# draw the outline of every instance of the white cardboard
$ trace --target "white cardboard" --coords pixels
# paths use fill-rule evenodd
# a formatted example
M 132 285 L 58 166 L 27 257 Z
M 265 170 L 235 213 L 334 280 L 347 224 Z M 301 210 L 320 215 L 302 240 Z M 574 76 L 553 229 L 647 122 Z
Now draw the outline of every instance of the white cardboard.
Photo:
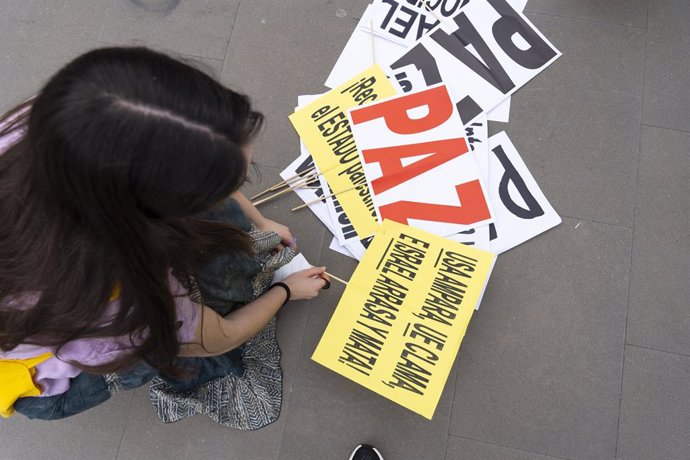
M 303 270 L 308 269 L 313 267 L 306 259 L 302 253 L 299 253 L 288 263 L 279 268 L 274 274 L 273 278 L 272 283 L 280 282 L 282 281 L 292 274 Z
M 504 252 L 532 238 L 561 223 L 561 219 L 548 201 L 544 195 L 517 151 L 505 132 L 500 132 L 489 139 L 490 154 L 489 173 L 489 188 L 495 215 L 495 220 L 494 224 L 497 237 L 490 242 L 490 251 L 499 254 Z
M 482 183 L 480 170 L 474 154 L 471 150 L 438 166 L 379 194 L 371 184 L 383 174 L 378 163 L 367 163 L 363 151 L 385 147 L 409 145 L 449 139 L 463 138 L 460 120 L 454 105 L 452 114 L 445 122 L 427 131 L 411 134 L 400 134 L 391 131 L 383 118 L 378 118 L 358 124 L 353 122 L 352 117 L 353 113 L 399 98 L 412 96 L 408 94 L 370 104 L 363 108 L 354 108 L 348 112 L 350 122 L 378 217 L 382 220 L 380 208 L 388 204 L 405 201 L 454 206 L 458 207 L 462 205 L 455 189 L 457 185 L 477 180 Z M 441 236 L 445 236 L 491 223 L 492 219 L 488 218 L 468 225 L 455 223 L 413 219 L 409 219 L 407 224 Z M 490 212 L 491 207 L 486 189 L 482 184 L 483 195 Z M 428 109 L 425 105 L 411 110 Z M 434 86 L 446 88 L 445 84 Z
M 408 50 L 417 40 L 420 30 L 429 32 L 428 25 L 438 23 L 437 15 L 445 20 L 455 14 L 467 3 L 454 0 L 428 1 L 434 13 L 430 12 L 423 7 L 419 8 L 403 0 L 375 0 L 367 7 L 326 80 L 325 85 L 329 88 L 335 88 L 370 66 L 373 62 L 375 51 L 377 64 L 385 67 L 392 63 Z M 490 121 L 509 122 L 510 97 L 488 113 Z M 524 8 L 527 0 L 511 0 L 511 4 L 521 12 Z M 372 52 L 372 24 L 374 36 L 374 52 Z M 408 21 L 412 23 L 408 28 Z M 424 27 L 420 29 L 422 23 Z
M 521 23 L 543 43 L 548 50 L 544 57 L 551 57 L 536 68 L 529 68 L 517 62 L 502 49 L 494 35 L 494 26 L 502 17 L 488 1 L 473 1 L 459 11 L 457 15 L 423 37 L 404 55 L 390 65 L 389 76 L 397 79 L 406 92 L 417 89 L 418 76 L 408 80 L 409 74 L 423 73 L 425 84 L 445 82 L 449 87 L 457 102 L 464 101 L 463 106 L 467 108 L 466 98 L 470 98 L 479 106 L 481 113 L 487 113 L 496 107 L 512 94 L 556 60 L 561 54 L 531 23 L 524 15 L 513 9 L 505 0 L 492 0 L 508 9 L 506 16 Z M 474 46 L 465 46 L 453 33 L 458 30 L 458 22 L 465 18 L 469 21 L 512 82 L 513 88 L 500 90 L 448 51 L 438 42 L 438 38 L 446 36 L 460 49 L 470 53 L 480 63 L 487 64 Z M 460 114 L 464 124 L 470 123 L 478 114 L 471 112 L 466 113 L 460 107 Z M 519 45 L 523 39 L 517 34 L 511 37 L 512 43 L 522 50 L 526 43 Z M 497 66 L 492 66 L 489 79 L 495 79 Z M 431 55 L 432 59 L 418 57 Z

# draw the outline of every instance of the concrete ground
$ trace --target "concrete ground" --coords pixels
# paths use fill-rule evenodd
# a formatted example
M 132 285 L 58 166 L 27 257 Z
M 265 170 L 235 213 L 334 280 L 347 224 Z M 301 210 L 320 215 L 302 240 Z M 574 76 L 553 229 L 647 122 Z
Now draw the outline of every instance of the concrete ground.
M 118 395 L 93 411 L 59 422 L 31 422 L 20 417 L 0 422 L 0 459 L 276 459 L 347 459 L 354 445 L 366 441 L 379 446 L 387 459 L 484 459 L 573 458 L 690 459 L 690 187 L 690 2 L 680 0 L 529 0 L 526 14 L 565 55 L 514 96 L 510 125 L 493 124 L 492 133 L 505 128 L 549 200 L 564 220 L 560 226 L 500 256 L 480 312 L 475 315 L 433 420 L 428 421 L 311 362 L 310 357 L 343 289 L 337 285 L 313 302 L 295 302 L 280 313 L 278 325 L 285 377 L 283 411 L 277 423 L 256 432 L 239 432 L 218 427 L 202 415 L 170 426 L 160 423 L 149 406 L 145 389 Z M 0 0 L 0 108 L 2 112 L 33 93 L 54 70 L 86 49 L 114 44 L 144 44 L 195 61 L 224 84 L 248 93 L 267 116 L 267 128 L 254 151 L 264 178 L 251 189 L 274 183 L 278 172 L 298 154 L 298 140 L 287 119 L 299 95 L 317 93 L 366 5 L 366 0 Z M 313 215 L 286 211 L 299 201 L 293 195 L 261 208 L 266 214 L 290 225 L 309 260 L 347 278 L 356 263 L 327 249 L 330 237 Z

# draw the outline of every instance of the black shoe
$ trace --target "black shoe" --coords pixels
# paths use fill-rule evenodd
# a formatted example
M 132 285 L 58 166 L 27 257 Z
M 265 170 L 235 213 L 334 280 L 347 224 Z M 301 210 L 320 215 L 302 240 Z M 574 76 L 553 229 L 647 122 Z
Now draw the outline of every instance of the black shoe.
M 349 460 L 383 460 L 382 456 L 377 449 L 370 445 L 362 444 L 357 447 L 353 452 Z

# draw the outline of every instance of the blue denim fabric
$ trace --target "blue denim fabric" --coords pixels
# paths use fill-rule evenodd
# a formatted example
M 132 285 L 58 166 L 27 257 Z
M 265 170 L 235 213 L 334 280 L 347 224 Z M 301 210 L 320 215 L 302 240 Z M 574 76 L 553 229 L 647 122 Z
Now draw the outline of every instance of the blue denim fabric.
M 49 420 L 65 418 L 79 413 L 96 406 L 108 400 L 111 395 L 103 376 L 85 373 L 81 373 L 70 381 L 70 387 L 64 394 L 46 397 L 27 397 L 18 399 L 14 405 L 16 412 L 20 413 L 31 419 L 38 419 Z M 118 373 L 123 390 L 127 390 L 136 388 L 146 383 L 156 376 L 158 372 L 146 364 L 142 363 L 127 371 Z
M 244 372 L 244 367 L 242 362 L 243 350 L 244 346 L 242 346 L 222 355 L 200 358 L 182 358 L 178 361 L 181 368 L 190 372 L 191 377 L 185 379 L 181 379 L 164 376 L 160 376 L 175 389 L 179 391 L 187 391 L 204 384 L 214 379 L 231 374 L 241 376 Z

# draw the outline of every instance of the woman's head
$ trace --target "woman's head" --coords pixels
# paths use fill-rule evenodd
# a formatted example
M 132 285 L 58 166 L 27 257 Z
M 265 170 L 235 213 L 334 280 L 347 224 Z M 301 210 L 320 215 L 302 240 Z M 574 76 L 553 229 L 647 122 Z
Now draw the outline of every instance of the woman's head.
M 43 176 L 63 205 L 86 217 L 92 207 L 114 207 L 134 208 L 153 218 L 165 218 L 187 216 L 209 208 L 240 187 L 247 175 L 247 160 L 242 150 L 261 127 L 262 116 L 252 110 L 247 97 L 225 88 L 197 69 L 156 52 L 142 48 L 108 48 L 91 51 L 71 62 L 50 79 L 33 103 L 28 133 L 37 173 Z
M 75 59 L 53 76 L 35 98 L 0 119 L 0 135 L 25 133 L 0 159 L 0 349 L 11 349 L 21 343 L 61 346 L 77 337 L 116 336 L 147 330 L 146 338 L 133 354 L 106 368 L 112 370 L 140 358 L 161 369 L 172 373 L 179 348 L 175 334 L 175 311 L 167 280 L 169 272 L 188 274 L 220 251 L 233 250 L 251 251 L 248 236 L 235 227 L 203 219 L 197 214 L 210 209 L 239 188 L 246 178 L 251 140 L 262 126 L 263 117 L 252 109 L 247 97 L 229 90 L 196 69 L 156 52 L 142 48 L 110 48 L 93 50 Z M 20 311 L 3 307 L 5 299 L 26 292 L 41 293 L 34 307 Z M 120 307 L 115 322 L 102 324 L 114 285 L 120 287 Z

